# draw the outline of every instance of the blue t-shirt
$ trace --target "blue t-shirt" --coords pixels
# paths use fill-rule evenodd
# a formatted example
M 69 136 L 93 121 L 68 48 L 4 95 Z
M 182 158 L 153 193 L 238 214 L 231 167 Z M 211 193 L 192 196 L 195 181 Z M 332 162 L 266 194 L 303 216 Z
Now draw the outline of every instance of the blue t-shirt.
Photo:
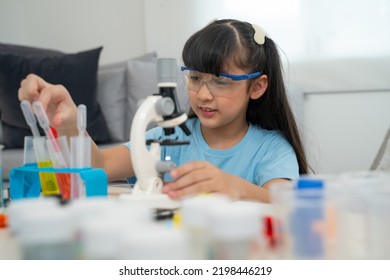
M 201 131 L 199 119 L 193 118 L 186 121 L 187 127 L 191 130 L 191 135 L 187 136 L 179 127 L 175 127 L 175 133 L 169 136 L 164 136 L 163 129 L 159 127 L 154 128 L 146 132 L 146 139 L 175 139 L 185 141 L 189 141 L 190 145 L 168 146 L 161 146 L 161 160 L 169 158 L 178 166 L 191 161 L 208 161 L 222 170 L 226 172 L 240 177 L 259 186 L 261 186 L 268 181 L 276 178 L 297 179 L 299 176 L 299 169 L 297 159 L 294 151 L 292 147 L 280 132 L 262 129 L 258 126 L 250 125 L 246 134 L 240 142 L 231 148 L 221 150 L 209 147 L 204 139 Z M 125 144 L 130 149 L 130 141 Z

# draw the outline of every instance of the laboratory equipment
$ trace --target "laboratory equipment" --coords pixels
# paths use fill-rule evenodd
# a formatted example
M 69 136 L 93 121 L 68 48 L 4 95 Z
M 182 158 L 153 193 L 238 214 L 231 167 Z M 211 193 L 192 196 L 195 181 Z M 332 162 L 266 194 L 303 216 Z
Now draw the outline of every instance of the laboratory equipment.
M 175 145 L 188 144 L 188 142 L 182 142 L 169 139 L 164 140 L 158 139 L 152 140 L 145 142 L 145 133 L 149 124 L 153 122 L 164 129 L 164 135 L 170 135 L 174 132 L 175 126 L 179 126 L 188 136 L 190 132 L 185 123 L 187 116 L 184 112 L 181 112 L 176 93 L 177 79 L 177 68 L 176 59 L 159 59 L 157 65 L 157 73 L 159 93 L 155 94 L 146 98 L 139 107 L 134 117 L 130 134 L 131 144 L 131 156 L 134 172 L 137 178 L 132 195 L 143 194 L 149 195 L 152 194 L 161 194 L 163 183 L 163 175 L 176 166 L 172 161 L 161 161 L 160 149 L 161 145 Z M 150 150 L 146 145 L 150 143 Z
M 275 226 L 281 242 L 280 254 L 283 259 L 326 259 L 328 256 L 327 245 L 327 230 L 330 223 L 330 218 L 326 215 L 330 212 L 327 201 L 327 194 L 324 188 L 324 182 L 316 178 L 302 178 L 293 182 L 288 182 L 272 185 L 270 189 L 272 202 L 275 206 Z
M 47 144 L 50 156 L 52 161 L 53 167 L 58 168 L 64 168 L 69 167 L 69 163 L 66 160 L 64 154 L 68 155 L 68 152 L 63 153 L 61 149 L 67 147 L 66 140 L 61 142 L 65 144 L 60 146 L 60 141 L 55 136 L 51 128 L 50 127 L 50 123 L 42 104 L 40 101 L 35 101 L 32 106 L 35 114 L 37 118 L 40 125 L 47 137 Z M 62 198 L 66 200 L 70 198 L 70 175 L 65 173 L 61 173 L 57 172 L 56 177 L 59 184 L 60 189 Z
M 31 103 L 26 100 L 22 100 L 20 104 L 26 122 L 30 128 L 33 136 L 32 137 L 28 136 L 25 137 L 24 146 L 24 164 L 37 164 L 41 168 L 52 167 L 52 163 L 49 156 L 46 144 L 45 138 L 40 136 L 40 133 L 37 126 L 37 121 L 34 115 Z M 57 179 L 53 173 L 49 173 L 41 172 L 39 175 L 41 185 L 42 193 L 45 195 L 56 195 L 60 193 L 60 190 L 58 184 Z M 36 183 L 34 178 L 35 174 L 29 173 L 30 178 L 26 178 L 25 183 L 27 184 L 25 188 L 26 190 L 31 189 L 30 185 Z M 35 157 L 30 156 L 31 154 L 35 154 Z
M 76 235 L 76 230 L 74 221 L 70 212 L 65 208 L 58 206 L 56 207 L 48 207 L 25 212 L 21 217 L 21 221 L 22 225 L 18 234 L 21 246 L 23 259 L 34 260 L 72 260 L 77 258 Z
M 220 260 L 238 260 L 251 259 L 259 246 L 260 233 L 262 232 L 261 220 L 262 216 L 261 209 L 259 204 L 243 201 L 237 201 L 227 204 L 222 207 L 212 207 L 210 214 L 210 258 Z
M 76 168 L 91 167 L 91 138 L 85 135 L 87 119 L 86 106 L 81 103 L 78 107 L 77 121 L 78 135 L 79 136 L 73 137 L 72 136 L 70 140 L 71 144 L 71 157 L 70 164 L 72 168 Z M 85 185 L 78 174 L 73 173 L 71 176 L 71 198 L 85 197 Z

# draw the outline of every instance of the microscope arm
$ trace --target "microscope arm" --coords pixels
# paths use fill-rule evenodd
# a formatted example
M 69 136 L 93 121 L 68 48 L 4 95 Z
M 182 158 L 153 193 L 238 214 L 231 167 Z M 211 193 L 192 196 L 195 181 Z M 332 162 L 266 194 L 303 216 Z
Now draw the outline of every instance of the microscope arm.
M 142 102 L 135 115 L 132 123 L 132 127 L 130 136 L 131 142 L 131 157 L 133 169 L 136 176 L 137 180 L 133 190 L 133 194 L 141 193 L 144 194 L 160 194 L 162 188 L 163 182 L 158 173 L 156 166 L 159 161 L 161 156 L 159 143 L 151 143 L 150 150 L 147 149 L 145 135 L 148 125 L 152 122 L 158 123 L 163 121 L 163 116 L 171 114 L 174 109 L 174 105 L 172 99 L 158 95 L 148 97 Z

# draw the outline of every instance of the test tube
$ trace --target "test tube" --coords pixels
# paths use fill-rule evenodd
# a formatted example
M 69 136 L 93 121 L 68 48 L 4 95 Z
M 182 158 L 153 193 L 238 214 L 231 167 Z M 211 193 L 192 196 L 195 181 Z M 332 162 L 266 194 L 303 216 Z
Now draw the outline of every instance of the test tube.
M 43 137 L 41 137 L 37 126 L 37 121 L 34 115 L 31 103 L 24 99 L 20 104 L 26 122 L 30 128 L 32 133 L 33 137 L 26 136 L 25 139 L 24 151 L 25 155 L 29 155 L 33 149 L 35 153 L 35 158 L 34 162 L 36 162 L 39 168 L 48 168 L 52 167 L 52 163 L 48 154 L 47 147 Z M 40 172 L 39 175 L 41 185 L 42 193 L 45 195 L 55 195 L 60 193 L 58 183 L 54 173 L 46 172 Z M 30 185 L 34 183 L 34 178 L 25 178 L 25 189 L 28 189 Z M 24 164 L 28 164 L 31 163 L 31 158 L 29 159 L 25 156 Z M 34 174 L 30 174 L 25 176 L 34 176 Z
M 89 167 L 91 164 L 91 139 L 85 135 L 86 127 L 86 106 L 81 103 L 78 107 L 77 123 L 78 131 L 78 136 L 75 137 L 71 137 L 71 158 L 70 163 L 72 168 L 78 168 Z M 80 175 L 76 173 L 71 173 L 71 198 L 84 197 L 86 192 L 85 189 L 85 184 L 82 179 Z
M 69 166 L 61 150 L 61 146 L 50 127 L 50 123 L 45 111 L 41 102 L 35 101 L 32 106 L 35 114 L 41 127 L 44 131 L 47 137 L 47 143 L 50 157 L 52 158 L 53 167 L 58 168 L 65 168 Z M 70 174 L 56 172 L 56 177 L 59 184 L 60 189 L 62 198 L 66 200 L 70 198 Z
M 53 166 L 50 158 L 48 152 L 44 137 L 35 137 L 31 138 L 26 136 L 25 141 L 25 149 L 33 149 L 35 154 L 36 161 L 39 168 L 50 168 Z M 41 184 L 41 188 L 43 195 L 59 195 L 60 191 L 57 180 L 55 174 L 48 172 L 39 172 L 39 175 Z M 32 144 L 28 142 L 32 140 Z

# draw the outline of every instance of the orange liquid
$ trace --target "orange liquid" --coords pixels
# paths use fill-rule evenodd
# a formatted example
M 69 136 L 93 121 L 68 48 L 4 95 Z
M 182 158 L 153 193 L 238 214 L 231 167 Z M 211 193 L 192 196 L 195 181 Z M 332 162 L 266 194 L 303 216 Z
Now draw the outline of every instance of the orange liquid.
M 68 200 L 70 199 L 71 191 L 71 183 L 70 174 L 66 173 L 56 173 L 57 181 L 58 181 L 61 192 L 61 195 L 64 200 Z
M 46 172 L 40 172 L 39 174 L 41 185 L 42 193 L 45 195 L 55 195 L 60 193 L 60 190 L 58 184 L 57 179 L 54 173 Z M 38 167 L 43 168 L 48 168 L 52 167 L 52 165 L 51 161 L 47 161 L 43 162 L 38 162 Z

